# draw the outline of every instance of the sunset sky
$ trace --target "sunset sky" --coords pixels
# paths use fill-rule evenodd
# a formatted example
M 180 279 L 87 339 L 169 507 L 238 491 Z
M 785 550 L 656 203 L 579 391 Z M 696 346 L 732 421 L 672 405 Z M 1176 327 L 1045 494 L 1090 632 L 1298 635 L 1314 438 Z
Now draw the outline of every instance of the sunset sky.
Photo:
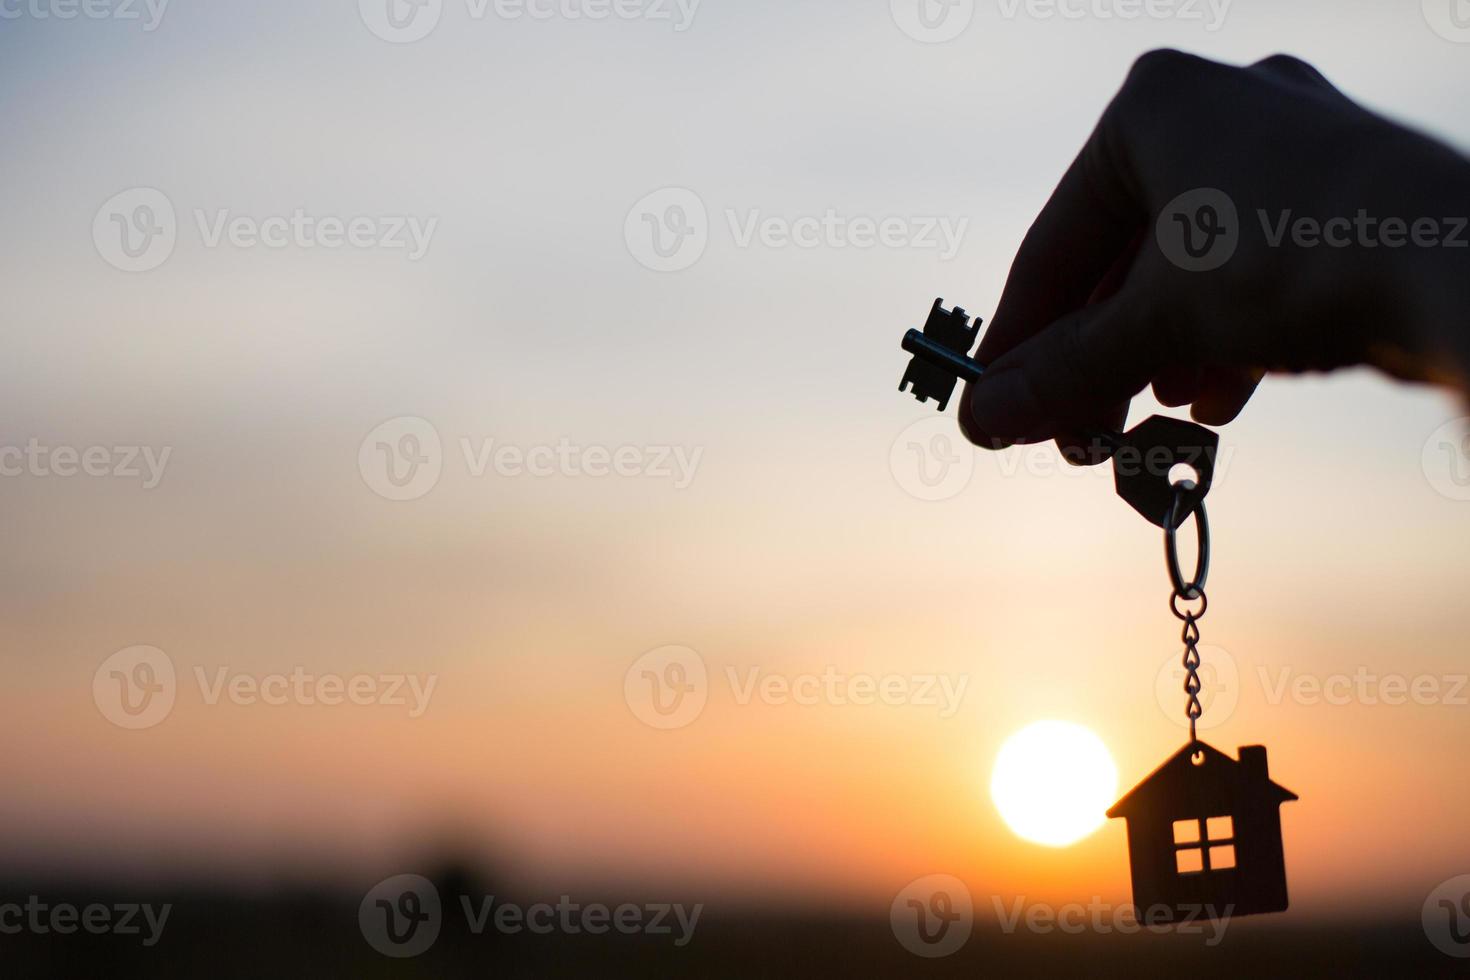
M 1365 104 L 1470 148 L 1470 47 L 1436 35 L 1415 3 L 1235 1 L 1218 31 L 1197 22 L 1043 19 L 984 2 L 959 38 L 931 46 L 904 35 L 885 3 L 704 1 L 691 22 L 474 19 L 452 0 L 432 35 L 405 45 L 375 38 L 352 2 L 174 3 L 153 32 L 134 22 L 1 22 L 0 190 L 7 297 L 0 375 L 0 445 L 169 449 L 162 478 L 4 475 L 4 691 L 0 869 L 254 881 L 312 875 L 355 883 L 409 870 L 443 840 L 475 848 L 536 888 L 608 887 L 884 908 L 905 882 L 933 872 L 960 876 L 977 896 L 1126 900 L 1128 851 L 1120 820 L 1065 849 L 1022 842 L 1001 821 L 987 787 L 1005 737 L 1040 718 L 1086 725 L 1109 747 L 1123 792 L 1183 744 L 1182 700 L 1160 703 L 1158 674 L 1179 649 L 1158 532 L 1114 496 L 1109 471 L 1058 471 L 1051 447 L 973 455 L 973 474 L 946 500 L 919 500 L 903 460 L 910 444 L 933 445 L 935 411 L 896 391 L 906 360 L 897 342 L 939 296 L 988 318 L 1018 241 L 1138 53 L 1166 44 L 1235 63 L 1289 50 Z M 1222 750 L 1265 743 L 1273 777 L 1302 798 L 1282 809 L 1293 910 L 1305 917 L 1415 915 L 1431 887 L 1470 868 L 1464 748 L 1470 725 L 1464 617 L 1470 502 L 1449 454 L 1464 408 L 1446 393 L 1356 373 L 1269 381 L 1222 437 L 1224 463 L 1209 503 L 1216 548 L 1202 643 L 1235 707 L 1201 735 Z M 428 251 L 214 245 L 195 217 L 292 215 L 437 218 Z M 300 669 L 313 675 L 437 678 L 426 706 L 210 702 L 197 676 L 261 678 Z M 750 220 L 826 215 L 967 223 L 953 259 L 923 247 L 741 244 Z M 823 674 L 934 679 L 964 692 L 955 705 L 763 703 L 729 680 Z M 177 210 L 177 248 L 158 269 L 120 272 L 93 241 L 98 208 L 130 187 L 160 190 Z M 691 190 L 708 210 L 708 249 L 688 269 L 653 272 L 625 238 L 625 218 L 644 196 L 668 187 Z M 707 707 L 687 726 L 659 731 L 629 706 L 624 676 L 642 655 L 670 644 L 695 650 L 708 669 Z M 161 649 L 178 672 L 172 712 L 136 731 L 110 722 L 93 696 L 102 662 L 136 644 Z M 426 420 L 441 440 L 439 481 L 416 500 L 387 500 L 359 466 L 370 432 L 405 416 Z M 639 475 L 473 471 L 487 440 L 495 447 L 635 448 Z M 1438 704 L 1314 703 L 1293 689 L 1359 671 L 1435 682 Z M 1158 409 L 1141 396 L 1132 422 Z

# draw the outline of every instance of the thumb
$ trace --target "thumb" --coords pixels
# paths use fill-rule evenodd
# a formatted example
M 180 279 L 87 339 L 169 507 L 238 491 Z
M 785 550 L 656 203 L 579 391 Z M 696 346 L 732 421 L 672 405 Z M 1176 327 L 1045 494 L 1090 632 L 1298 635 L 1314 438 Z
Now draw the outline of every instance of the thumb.
M 1128 290 L 1063 317 L 996 360 L 970 389 L 964 431 L 977 445 L 1040 441 L 1080 427 L 1100 427 L 1123 404 L 1150 382 L 1166 359 L 1166 350 L 1135 291 Z

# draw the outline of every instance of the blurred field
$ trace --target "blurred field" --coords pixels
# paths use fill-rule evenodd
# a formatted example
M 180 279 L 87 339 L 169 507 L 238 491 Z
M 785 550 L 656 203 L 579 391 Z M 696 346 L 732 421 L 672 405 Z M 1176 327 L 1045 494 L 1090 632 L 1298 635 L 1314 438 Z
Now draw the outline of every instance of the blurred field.
M 691 942 L 683 948 L 651 936 L 472 933 L 450 908 L 459 893 L 481 898 L 489 886 L 459 872 L 434 876 L 446 906 L 443 930 L 431 950 L 411 959 L 389 959 L 369 948 L 357 926 L 358 893 L 301 887 L 245 894 L 199 888 L 123 893 L 103 885 L 9 882 L 0 892 L 3 902 L 34 893 L 77 903 L 118 901 L 172 903 L 173 911 L 157 945 L 145 950 L 135 936 L 5 936 L 0 942 L 7 977 L 133 976 L 168 977 L 477 977 L 605 976 L 626 977 L 1018 977 L 1406 977 L 1465 976 L 1464 962 L 1441 955 L 1428 943 L 1418 922 L 1350 922 L 1297 926 L 1273 919 L 1235 920 L 1218 946 L 1205 949 L 1199 936 L 1004 933 L 995 922 L 977 921 L 974 933 L 961 951 L 942 959 L 922 960 L 900 947 L 884 918 L 822 913 L 809 909 L 756 906 L 739 900 L 707 902 Z M 522 896 L 518 901 L 556 900 L 555 896 Z

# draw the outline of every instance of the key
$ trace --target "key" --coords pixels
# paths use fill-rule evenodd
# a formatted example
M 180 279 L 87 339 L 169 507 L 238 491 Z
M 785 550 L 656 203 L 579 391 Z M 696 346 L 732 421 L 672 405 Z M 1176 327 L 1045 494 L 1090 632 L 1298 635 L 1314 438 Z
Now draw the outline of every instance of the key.
M 1186 521 L 1211 489 L 1219 438 L 1217 433 L 1196 423 L 1164 416 L 1152 416 L 1125 434 L 1084 428 L 1082 435 L 1112 449 L 1116 493 L 1148 521 L 1163 528 L 1171 512 L 1176 529 Z M 942 298 L 935 300 L 923 330 L 908 329 L 900 347 L 913 355 L 898 389 L 902 392 L 912 386 L 912 393 L 921 403 L 935 397 L 943 412 L 958 380 L 977 381 L 983 376 L 986 367 L 968 355 L 980 329 L 980 319 L 972 325 L 962 307 L 944 311 Z M 1194 469 L 1195 479 L 1173 482 L 1169 472 L 1180 463 Z M 1176 493 L 1183 497 L 1175 504 Z
M 938 401 L 941 412 L 945 409 L 959 377 L 974 380 L 984 368 L 966 356 L 979 332 L 981 321 L 977 319 L 973 325 L 962 307 L 944 311 L 940 297 L 934 302 L 922 332 L 910 329 L 904 340 L 903 348 L 919 355 L 911 359 L 900 384 L 900 392 L 912 385 L 912 393 L 921 403 L 932 397 Z M 910 342 L 914 337 L 919 349 L 910 348 Z

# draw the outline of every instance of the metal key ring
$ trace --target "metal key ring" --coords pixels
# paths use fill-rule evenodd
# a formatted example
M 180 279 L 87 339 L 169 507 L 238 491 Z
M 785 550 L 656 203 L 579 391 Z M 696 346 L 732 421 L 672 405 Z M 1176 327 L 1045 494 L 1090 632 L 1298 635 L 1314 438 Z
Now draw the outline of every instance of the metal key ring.
M 1177 551 L 1177 532 L 1180 522 L 1176 522 L 1176 513 L 1187 492 L 1195 487 L 1191 481 L 1181 481 L 1176 488 L 1164 521 L 1166 563 L 1175 594 L 1186 600 L 1193 600 L 1202 596 L 1209 570 L 1210 556 L 1210 535 L 1207 514 L 1203 500 L 1198 501 L 1194 512 L 1198 546 L 1195 569 L 1192 581 L 1184 581 Z

